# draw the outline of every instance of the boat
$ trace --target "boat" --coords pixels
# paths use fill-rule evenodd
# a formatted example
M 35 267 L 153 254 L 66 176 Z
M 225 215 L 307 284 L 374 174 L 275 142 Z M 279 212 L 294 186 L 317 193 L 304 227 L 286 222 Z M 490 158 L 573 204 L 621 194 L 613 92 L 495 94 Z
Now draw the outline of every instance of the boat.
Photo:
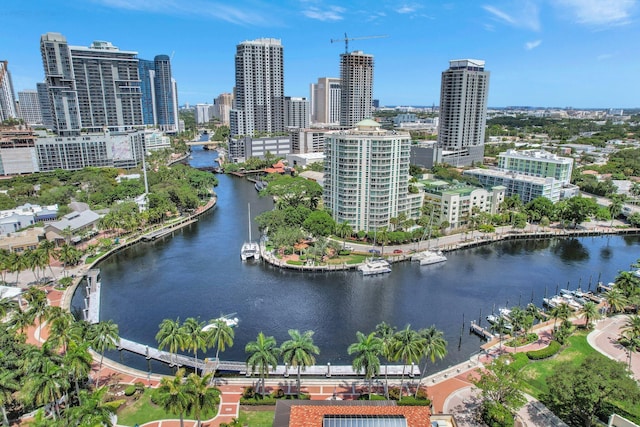
M 260 260 L 260 247 L 258 243 L 251 240 L 251 223 L 250 204 L 248 205 L 249 235 L 249 241 L 244 243 L 243 244 L 241 250 L 241 257 L 242 261 L 246 261 L 246 260 L 251 258 L 256 260 Z
M 438 263 L 446 261 L 447 257 L 443 255 L 441 251 L 436 251 L 427 250 L 419 252 L 412 255 L 411 260 L 414 261 L 419 261 L 420 265 L 429 265 Z
M 632 274 L 635 276 L 635 277 L 640 278 L 640 269 L 635 270 Z
M 254 186 L 256 190 L 257 191 L 259 192 L 267 187 L 268 183 L 265 181 L 259 180 L 255 182 Z
M 364 275 L 374 275 L 387 273 L 391 272 L 390 264 L 385 260 L 381 258 L 371 258 L 366 260 L 364 264 L 358 266 L 358 270 Z
M 205 332 L 215 328 L 218 322 L 221 321 L 225 322 L 227 326 L 232 327 L 232 328 L 237 326 L 239 322 L 238 317 L 231 317 L 237 313 L 232 313 L 232 314 L 220 316 L 219 318 L 215 319 L 210 323 L 202 328 L 202 331 Z
M 486 320 L 492 325 L 497 324 L 501 317 L 500 315 L 497 316 L 493 314 L 486 316 Z M 512 325 L 508 322 L 507 323 L 506 318 L 503 326 L 505 330 L 510 330 L 512 329 Z

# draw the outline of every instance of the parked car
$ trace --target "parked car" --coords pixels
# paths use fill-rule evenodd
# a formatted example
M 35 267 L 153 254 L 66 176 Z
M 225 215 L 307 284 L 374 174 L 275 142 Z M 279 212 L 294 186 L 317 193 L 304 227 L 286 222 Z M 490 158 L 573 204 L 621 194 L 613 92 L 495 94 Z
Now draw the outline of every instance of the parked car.
M 394 250 L 393 251 L 394 254 L 400 254 L 404 252 L 400 249 L 396 249 Z

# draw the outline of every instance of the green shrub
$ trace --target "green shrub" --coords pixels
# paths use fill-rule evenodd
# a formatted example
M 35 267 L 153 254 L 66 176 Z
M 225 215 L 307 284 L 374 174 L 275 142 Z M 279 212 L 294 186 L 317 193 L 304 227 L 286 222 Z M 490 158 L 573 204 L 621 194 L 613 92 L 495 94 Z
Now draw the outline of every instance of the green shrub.
M 289 260 L 288 259 L 287 264 L 294 265 L 303 265 L 303 263 L 302 261 L 294 260 Z
M 151 402 L 154 404 L 159 405 L 160 403 L 160 397 L 158 393 L 158 389 L 156 388 L 152 389 L 151 389 L 149 393 L 150 393 L 149 397 Z
M 145 389 L 145 385 L 143 382 L 139 381 L 134 383 L 134 388 L 135 386 L 136 391 L 143 392 Z
M 481 415 L 483 421 L 490 427 L 514 427 L 514 418 L 507 408 L 497 403 L 489 401 L 485 401 L 482 406 Z
M 358 398 L 358 400 L 386 400 L 386 398 L 384 395 L 372 394 L 371 395 L 369 399 L 369 393 L 363 393 L 365 394 L 361 394 Z
M 249 386 L 245 387 L 242 394 L 242 398 L 247 399 L 251 399 L 255 398 L 256 394 L 255 389 L 253 386 Z
M 300 255 L 299 258 L 301 261 L 305 261 L 307 258 L 307 256 L 305 255 Z
M 125 388 L 124 392 L 125 396 L 131 396 L 135 394 L 137 390 L 135 385 L 129 385 Z
M 401 400 L 397 402 L 398 407 L 399 406 L 429 406 L 432 402 L 428 399 L 422 399 L 418 398 L 417 400 L 414 396 L 404 396 Z
M 538 360 L 548 358 L 556 354 L 560 350 L 561 346 L 559 342 L 554 340 L 550 342 L 548 346 L 539 350 L 531 351 L 526 353 L 527 357 L 531 360 Z
M 251 398 L 246 398 L 242 397 L 240 400 L 240 404 L 244 405 L 255 406 L 262 406 L 275 405 L 277 400 L 277 399 L 271 396 L 266 396 L 263 398 L 259 397 Z

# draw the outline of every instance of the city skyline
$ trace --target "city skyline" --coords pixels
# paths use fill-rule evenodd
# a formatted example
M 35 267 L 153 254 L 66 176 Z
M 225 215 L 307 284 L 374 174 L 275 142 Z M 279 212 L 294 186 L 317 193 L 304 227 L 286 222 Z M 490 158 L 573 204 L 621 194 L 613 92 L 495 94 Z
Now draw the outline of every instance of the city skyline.
M 63 33 L 72 46 L 89 46 L 95 40 L 109 41 L 123 50 L 138 52 L 138 58 L 150 59 L 160 54 L 170 55 L 173 76 L 178 83 L 179 104 L 211 103 L 219 94 L 231 91 L 235 82 L 234 59 L 236 45 L 243 41 L 266 37 L 280 39 L 284 49 L 285 96 L 309 98 L 309 85 L 321 77 L 339 77 L 340 53 L 345 51 L 344 42 L 330 43 L 331 39 L 353 38 L 380 35 L 388 37 L 350 41 L 349 51 L 360 50 L 375 57 L 373 99 L 380 99 L 380 105 L 435 105 L 439 104 L 441 72 L 447 69 L 449 60 L 468 58 L 484 60 L 492 75 L 488 103 L 490 107 L 518 105 L 588 108 L 632 108 L 640 106 L 631 82 L 640 70 L 640 57 L 634 49 L 632 41 L 638 38 L 638 0 L 611 0 L 605 3 L 594 0 L 525 0 L 519 1 L 489 0 L 474 4 L 456 0 L 441 4 L 422 2 L 380 2 L 373 5 L 363 1 L 340 2 L 340 6 L 319 0 L 265 2 L 240 0 L 231 5 L 205 0 L 195 0 L 186 6 L 176 0 L 92 0 L 84 2 L 63 1 L 54 3 L 8 0 L 3 6 L 4 23 L 0 31 L 0 60 L 7 60 L 15 91 L 34 90 L 44 77 L 39 49 L 40 36 L 48 32 Z

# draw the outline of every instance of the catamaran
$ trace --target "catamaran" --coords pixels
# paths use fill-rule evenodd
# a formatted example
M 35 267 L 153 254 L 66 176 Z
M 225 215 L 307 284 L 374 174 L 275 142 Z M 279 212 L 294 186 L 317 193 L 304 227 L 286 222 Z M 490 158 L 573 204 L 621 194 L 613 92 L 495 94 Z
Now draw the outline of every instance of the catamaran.
M 249 237 L 249 241 L 243 244 L 241 250 L 241 257 L 242 261 L 246 261 L 247 259 L 252 258 L 256 260 L 260 260 L 260 248 L 258 243 L 252 241 L 251 236 L 251 223 L 250 204 L 248 204 L 248 221 Z

